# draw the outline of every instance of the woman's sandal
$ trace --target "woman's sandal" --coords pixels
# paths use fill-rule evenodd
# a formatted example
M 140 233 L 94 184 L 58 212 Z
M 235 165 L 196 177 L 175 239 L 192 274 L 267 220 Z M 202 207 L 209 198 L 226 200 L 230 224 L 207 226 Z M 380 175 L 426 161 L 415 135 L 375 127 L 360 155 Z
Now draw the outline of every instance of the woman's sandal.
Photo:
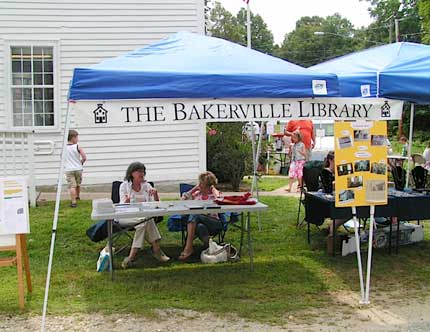
M 184 252 L 181 252 L 181 253 L 178 258 L 178 260 L 183 261 L 185 261 L 189 259 L 193 254 L 193 252 L 188 253 Z

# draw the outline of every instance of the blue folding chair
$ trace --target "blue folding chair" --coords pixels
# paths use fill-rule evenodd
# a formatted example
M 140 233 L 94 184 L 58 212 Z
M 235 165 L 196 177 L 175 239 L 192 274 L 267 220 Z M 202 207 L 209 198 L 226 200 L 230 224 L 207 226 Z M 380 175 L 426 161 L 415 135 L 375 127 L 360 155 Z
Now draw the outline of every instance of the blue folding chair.
M 168 230 L 174 232 L 181 232 L 181 237 L 182 245 L 184 245 L 187 237 L 187 225 L 189 217 L 188 215 L 174 215 L 169 217 L 168 222 Z M 219 241 L 220 243 L 224 242 L 225 234 L 228 228 L 228 224 L 237 222 L 239 214 L 237 213 L 219 213 L 219 217 L 223 225 L 223 229 L 218 235 Z M 180 183 L 179 188 L 181 198 L 185 192 L 190 191 L 195 185 L 184 183 Z

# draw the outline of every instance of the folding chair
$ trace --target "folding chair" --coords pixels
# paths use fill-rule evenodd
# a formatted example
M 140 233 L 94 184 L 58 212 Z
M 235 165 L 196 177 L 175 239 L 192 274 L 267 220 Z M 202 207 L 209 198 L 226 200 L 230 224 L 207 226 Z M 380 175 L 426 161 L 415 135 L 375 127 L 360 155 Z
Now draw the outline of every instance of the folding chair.
M 328 194 L 332 194 L 333 192 L 333 182 L 335 178 L 334 177 L 333 173 L 329 170 L 324 168 L 324 169 L 321 170 L 321 174 L 320 175 L 322 187 L 324 192 Z
M 187 234 L 187 224 L 189 216 L 187 214 L 182 216 L 173 216 L 169 217 L 168 222 L 168 229 L 173 232 L 180 231 L 181 233 L 181 241 L 183 246 L 186 242 Z M 224 242 L 224 238 L 228 227 L 228 223 L 235 223 L 238 219 L 238 213 L 219 213 L 219 217 L 223 225 L 223 229 L 218 235 L 219 244 L 220 243 Z M 179 188 L 181 198 L 184 193 L 192 189 L 195 185 L 184 183 L 180 183 Z
M 395 186 L 395 189 L 402 191 L 404 190 L 406 183 L 406 171 L 400 166 L 394 166 L 396 167 L 392 168 L 392 174 Z
M 419 191 L 429 191 L 430 189 L 430 188 L 426 188 L 427 182 L 427 175 L 428 173 L 426 169 L 425 169 L 421 166 L 416 166 L 412 169 L 411 173 L 414 181 L 415 186 L 414 190 Z
M 303 170 L 303 185 L 300 192 L 298 212 L 297 216 L 296 227 L 300 227 L 305 220 L 303 219 L 300 223 L 300 216 L 301 206 L 305 204 L 305 192 L 310 191 L 318 191 L 320 188 L 320 175 L 322 171 L 323 167 L 323 162 L 314 160 L 315 161 L 309 161 L 305 163 Z
M 118 242 L 119 238 L 124 235 L 132 242 L 134 237 L 129 233 L 135 231 L 136 224 L 130 225 L 122 224 L 115 220 L 114 226 L 115 232 L 112 237 L 112 243 Z M 121 181 L 114 181 L 112 184 L 111 197 L 112 203 L 116 204 L 120 203 L 120 195 L 119 191 L 120 187 L 123 182 Z M 120 248 L 120 249 L 115 251 L 115 254 L 120 252 L 129 246 L 125 245 Z M 163 218 L 157 218 L 156 223 L 162 222 Z M 150 181 L 147 182 L 154 188 L 154 183 Z

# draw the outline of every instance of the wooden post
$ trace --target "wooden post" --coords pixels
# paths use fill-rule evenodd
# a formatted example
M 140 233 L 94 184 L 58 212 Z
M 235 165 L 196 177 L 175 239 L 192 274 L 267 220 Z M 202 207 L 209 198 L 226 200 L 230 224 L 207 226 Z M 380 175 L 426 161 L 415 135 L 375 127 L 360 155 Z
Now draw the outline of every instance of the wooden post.
M 30 271 L 29 260 L 26 243 L 26 239 L 24 234 L 15 234 L 15 245 L 4 246 L 0 247 L 0 251 L 15 251 L 15 256 L 2 258 L 0 260 L 0 267 L 6 266 L 10 266 L 17 265 L 18 286 L 19 306 L 23 310 L 25 305 L 25 296 L 24 283 L 23 264 L 26 275 L 27 290 L 30 294 L 32 291 L 31 276 Z
M 31 273 L 30 270 L 29 258 L 28 253 L 26 239 L 26 235 L 24 234 L 20 234 L 21 238 L 22 251 L 23 257 L 24 268 L 26 276 L 27 288 L 28 293 L 32 293 Z

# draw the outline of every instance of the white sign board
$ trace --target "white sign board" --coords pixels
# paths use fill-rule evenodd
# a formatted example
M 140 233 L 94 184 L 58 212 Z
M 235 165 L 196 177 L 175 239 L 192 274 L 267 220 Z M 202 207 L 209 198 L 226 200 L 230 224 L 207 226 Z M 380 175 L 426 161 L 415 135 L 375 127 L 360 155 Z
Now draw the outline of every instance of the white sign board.
M 24 234 L 30 232 L 29 217 L 27 181 L 22 177 L 9 177 L 7 178 L 0 178 L 0 235 L 15 234 Z
M 284 121 L 295 119 L 330 120 L 395 120 L 401 118 L 403 102 L 381 98 L 300 98 L 296 99 L 206 99 L 152 99 L 130 100 L 87 101 L 71 101 L 71 106 L 74 113 L 74 119 L 76 127 L 89 127 L 138 126 L 151 124 L 174 123 L 182 123 L 190 121 L 208 122 L 261 121 L 275 120 Z

